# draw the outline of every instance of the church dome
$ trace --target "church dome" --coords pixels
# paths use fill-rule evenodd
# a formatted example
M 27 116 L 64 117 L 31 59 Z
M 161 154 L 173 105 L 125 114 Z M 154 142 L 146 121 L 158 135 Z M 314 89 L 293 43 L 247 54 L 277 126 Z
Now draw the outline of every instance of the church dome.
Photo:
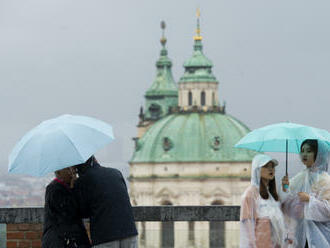
M 219 113 L 198 112 L 200 113 L 187 112 L 185 113 L 176 113 L 168 115 L 155 123 L 140 139 L 136 140 L 136 148 L 132 158 L 131 163 L 150 163 L 173 162 L 234 162 L 251 161 L 255 152 L 234 148 L 234 145 L 244 136 L 250 131 L 246 126 L 232 116 Z

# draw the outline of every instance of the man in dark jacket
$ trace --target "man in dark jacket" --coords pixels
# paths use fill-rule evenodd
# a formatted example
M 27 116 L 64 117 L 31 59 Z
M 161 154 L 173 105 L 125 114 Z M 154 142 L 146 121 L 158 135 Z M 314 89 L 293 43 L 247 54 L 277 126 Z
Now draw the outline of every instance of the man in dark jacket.
M 137 248 L 137 232 L 131 205 L 125 181 L 120 171 L 118 169 L 101 167 L 93 156 L 84 163 L 76 166 L 79 176 L 74 185 L 74 191 L 84 217 L 90 218 L 90 225 L 91 237 L 93 246 L 98 248 L 107 247 Z
M 42 248 L 87 248 L 91 247 L 89 239 L 81 218 L 76 200 L 70 187 L 72 181 L 74 176 L 72 168 L 66 168 L 55 172 L 56 177 L 47 187 L 45 196 L 44 221 L 42 243 Z

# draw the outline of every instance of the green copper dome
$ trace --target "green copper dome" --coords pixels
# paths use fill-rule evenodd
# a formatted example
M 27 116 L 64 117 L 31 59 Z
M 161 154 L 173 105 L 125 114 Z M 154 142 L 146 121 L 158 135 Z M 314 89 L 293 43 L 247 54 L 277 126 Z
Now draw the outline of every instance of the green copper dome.
M 239 140 L 249 132 L 249 129 L 243 124 L 231 116 L 217 113 L 180 113 L 169 115 L 156 122 L 144 135 L 142 138 L 136 141 L 136 149 L 132 158 L 131 163 L 180 162 L 220 162 L 251 161 L 255 153 L 245 150 L 237 149 L 233 147 Z

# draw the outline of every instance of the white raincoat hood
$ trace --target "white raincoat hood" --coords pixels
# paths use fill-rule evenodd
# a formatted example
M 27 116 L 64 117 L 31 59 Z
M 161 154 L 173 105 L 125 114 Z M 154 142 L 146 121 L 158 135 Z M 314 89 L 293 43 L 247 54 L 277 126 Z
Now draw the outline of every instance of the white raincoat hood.
M 278 165 L 278 161 L 275 159 L 273 159 L 269 156 L 265 154 L 259 154 L 255 156 L 252 162 L 251 177 L 251 185 L 253 185 L 259 188 L 260 184 L 260 178 L 261 168 L 269 162 L 273 162 L 276 167 Z

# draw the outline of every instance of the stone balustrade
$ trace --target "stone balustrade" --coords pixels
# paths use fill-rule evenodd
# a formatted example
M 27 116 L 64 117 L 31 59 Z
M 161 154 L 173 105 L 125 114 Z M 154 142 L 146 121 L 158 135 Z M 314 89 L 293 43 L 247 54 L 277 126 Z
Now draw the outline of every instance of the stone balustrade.
M 155 221 L 159 222 L 176 221 L 239 221 L 240 206 L 135 206 L 133 209 L 136 222 L 142 222 Z M 1 241 L 7 245 L 5 246 L 0 244 L 0 248 L 11 248 L 22 247 L 41 248 L 41 242 L 43 215 L 43 208 L 0 208 L 0 225 L 6 224 L 6 242 Z

